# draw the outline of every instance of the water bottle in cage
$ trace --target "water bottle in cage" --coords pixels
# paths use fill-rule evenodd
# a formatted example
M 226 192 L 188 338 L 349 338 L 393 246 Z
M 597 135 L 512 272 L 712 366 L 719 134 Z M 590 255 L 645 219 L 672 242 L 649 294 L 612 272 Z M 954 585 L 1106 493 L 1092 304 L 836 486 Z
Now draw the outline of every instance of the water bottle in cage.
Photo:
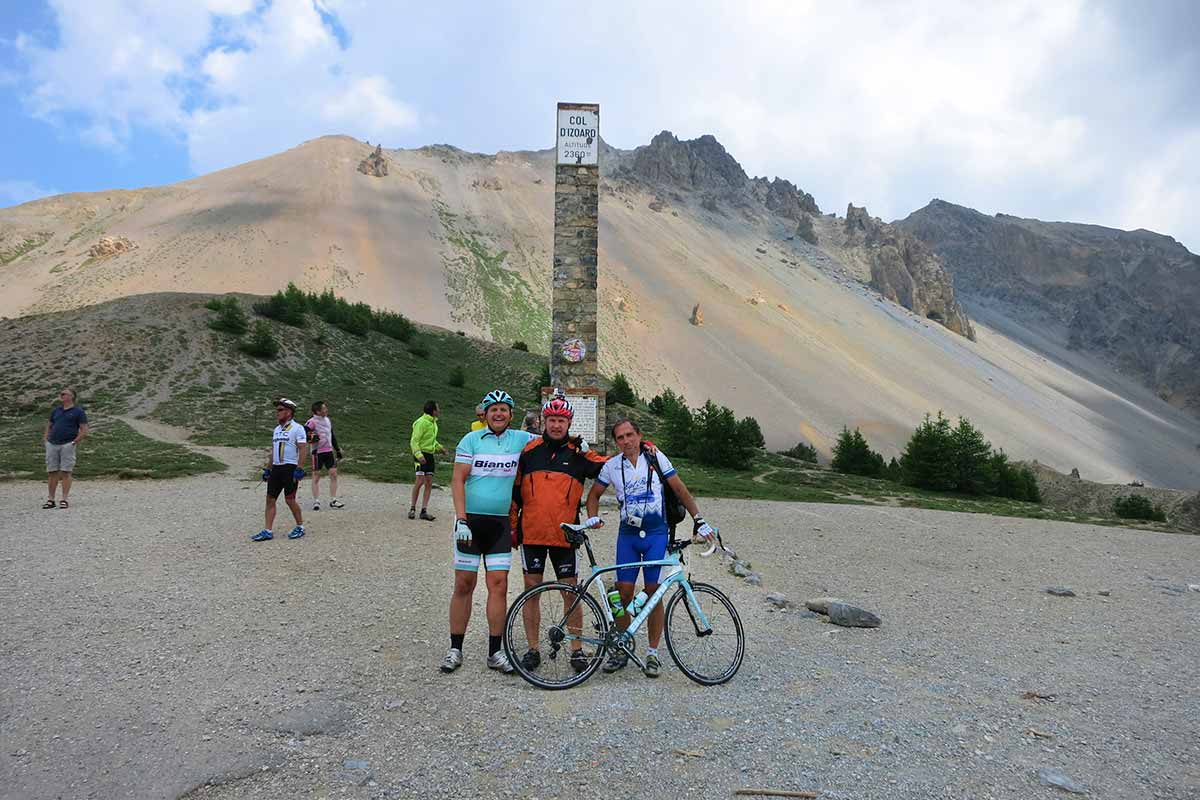
M 607 597 L 614 617 L 622 617 L 625 613 L 625 609 L 621 601 L 619 590 L 614 589 L 608 593 Z
M 645 591 L 640 591 L 631 602 L 627 610 L 632 616 L 637 616 L 643 608 L 648 600 L 648 596 Z

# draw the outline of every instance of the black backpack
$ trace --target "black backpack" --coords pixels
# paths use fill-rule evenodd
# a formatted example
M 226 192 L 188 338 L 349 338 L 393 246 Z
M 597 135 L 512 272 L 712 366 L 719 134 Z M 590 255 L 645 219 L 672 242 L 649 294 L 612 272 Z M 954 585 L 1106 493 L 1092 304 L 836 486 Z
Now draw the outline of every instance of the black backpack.
M 647 451 L 643 451 L 654 471 L 658 473 L 662 487 L 664 512 L 668 525 L 673 536 L 677 525 L 687 519 L 687 512 L 682 502 L 666 480 L 656 457 Z

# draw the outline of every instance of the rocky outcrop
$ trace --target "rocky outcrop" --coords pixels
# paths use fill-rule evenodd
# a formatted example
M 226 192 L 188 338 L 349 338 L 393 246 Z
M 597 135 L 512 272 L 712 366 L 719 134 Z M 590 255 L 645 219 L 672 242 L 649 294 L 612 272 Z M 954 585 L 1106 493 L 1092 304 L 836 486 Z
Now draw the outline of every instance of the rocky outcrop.
M 811 194 L 803 191 L 785 179 L 775 178 L 769 181 L 762 176 L 751 181 L 751 193 L 769 210 L 775 214 L 797 222 L 809 214 L 819 214 L 820 210 Z
M 650 144 L 636 149 L 630 167 L 632 174 L 654 184 L 672 186 L 691 191 L 710 191 L 722 194 L 744 190 L 749 179 L 740 165 L 711 134 L 693 140 L 681 141 L 669 131 L 663 131 L 654 137 Z
M 377 177 L 384 177 L 388 175 L 388 167 L 387 162 L 382 153 L 382 146 L 380 143 L 372 153 L 360 162 L 357 169 L 360 173 Z
M 818 236 L 814 229 L 812 217 L 807 214 L 803 214 L 798 222 L 795 235 L 812 245 L 817 245 L 819 241 Z
M 103 258 L 116 255 L 133 249 L 137 246 L 124 236 L 103 236 L 98 242 L 89 248 L 88 253 L 89 258 Z
M 1166 401 L 1200 413 L 1200 318 L 1195 311 L 1200 305 L 1200 258 L 1169 237 L 1143 230 L 1123 231 L 1096 226 L 1025 219 L 1001 214 L 990 216 L 939 199 L 895 224 L 920 239 L 941 256 L 963 296 L 982 303 L 999 304 L 1014 318 L 1059 331 L 1066 346 L 1094 355 L 1139 378 Z
M 701 326 L 704 324 L 704 320 L 700 305 L 698 302 L 693 308 L 691 316 L 689 321 L 692 325 Z
M 956 299 L 953 285 L 939 258 L 916 238 L 895 227 L 870 216 L 865 208 L 849 205 L 843 227 L 848 249 L 859 249 L 870 269 L 871 285 L 885 297 L 924 317 L 937 322 L 954 332 L 974 340 L 975 334 L 967 316 Z
M 691 140 L 681 140 L 669 131 L 662 131 L 649 144 L 635 149 L 631 155 L 619 155 L 615 176 L 633 180 L 669 195 L 679 195 L 676 200 L 685 201 L 678 191 L 700 193 L 700 207 L 715 213 L 722 213 L 721 206 L 753 212 L 770 214 L 799 222 L 804 215 L 821 213 L 813 197 L 785 179 L 750 178 L 737 161 L 711 134 Z M 661 204 L 663 200 L 659 197 L 654 201 Z

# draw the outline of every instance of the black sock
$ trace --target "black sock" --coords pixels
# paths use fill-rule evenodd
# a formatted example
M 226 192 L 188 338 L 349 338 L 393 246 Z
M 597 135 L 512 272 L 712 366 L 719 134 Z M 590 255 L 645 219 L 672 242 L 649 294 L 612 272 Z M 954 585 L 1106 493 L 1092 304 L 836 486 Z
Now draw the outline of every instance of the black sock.
M 465 634 L 451 634 L 450 636 L 452 648 L 457 649 L 461 652 L 463 645 Z
M 501 644 L 502 636 L 489 636 L 489 656 L 491 656 L 498 652 L 501 648 Z

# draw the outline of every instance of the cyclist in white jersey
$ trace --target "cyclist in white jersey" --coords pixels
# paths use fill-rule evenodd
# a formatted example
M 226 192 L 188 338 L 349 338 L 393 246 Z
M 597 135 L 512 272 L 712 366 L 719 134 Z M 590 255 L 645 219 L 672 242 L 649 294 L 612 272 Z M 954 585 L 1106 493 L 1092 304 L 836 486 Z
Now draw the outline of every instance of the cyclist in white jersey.
M 614 488 L 621 506 L 621 521 L 617 539 L 616 564 L 661 560 L 666 556 L 671 532 L 664 496 L 664 485 L 669 487 L 693 518 L 697 538 L 710 538 L 716 531 L 700 514 L 695 500 L 663 452 L 649 453 L 643 443 L 640 430 L 633 420 L 621 419 L 613 426 L 611 435 L 622 452 L 606 462 L 587 497 L 588 527 L 600 528 L 605 523 L 598 517 L 599 499 L 611 484 Z M 661 567 L 632 567 L 616 570 L 616 586 L 626 606 L 633 597 L 638 571 L 642 571 L 645 593 L 652 596 L 659 586 Z M 649 647 L 643 671 L 647 677 L 657 677 L 661 666 L 657 649 L 664 627 L 663 607 L 660 603 L 651 613 L 648 626 Z M 628 663 L 628 654 L 614 651 L 604 668 L 604 672 L 616 672 Z M 623 629 L 629 625 L 630 614 L 616 618 L 618 626 Z
M 305 535 L 301 509 L 296 499 L 298 483 L 305 475 L 304 471 L 299 465 L 307 459 L 309 433 L 306 428 L 294 420 L 297 404 L 286 398 L 280 398 L 275 404 L 278 424 L 273 433 L 271 451 L 262 475 L 263 480 L 268 482 L 265 508 L 265 528 L 250 538 L 254 542 L 268 541 L 274 538 L 272 527 L 275 519 L 277 500 L 280 494 L 284 494 L 285 502 L 293 514 L 296 524 L 288 535 L 288 539 L 298 539 Z

